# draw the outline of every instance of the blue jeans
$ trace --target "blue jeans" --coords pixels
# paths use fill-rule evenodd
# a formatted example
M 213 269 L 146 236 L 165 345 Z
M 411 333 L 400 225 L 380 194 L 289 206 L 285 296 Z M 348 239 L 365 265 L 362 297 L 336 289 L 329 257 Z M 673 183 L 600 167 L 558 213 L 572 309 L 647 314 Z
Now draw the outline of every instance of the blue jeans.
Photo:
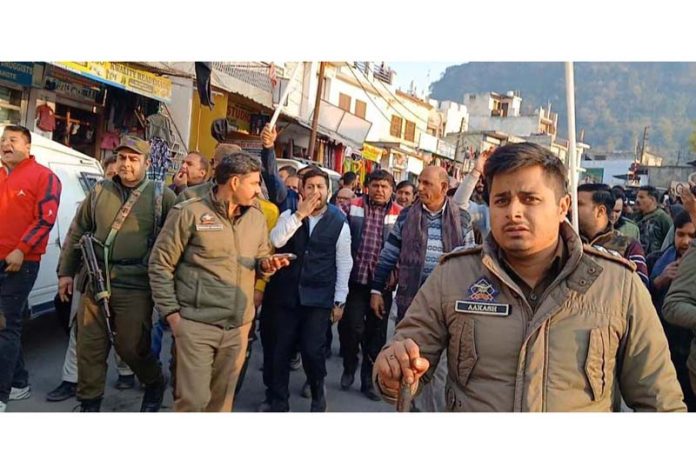
M 28 374 L 24 367 L 23 355 L 21 350 L 22 318 L 29 294 L 37 277 L 40 262 L 29 262 L 25 261 L 18 272 L 5 272 L 6 262 L 0 260 L 0 402 L 7 403 L 12 386 L 22 388 L 28 384 Z

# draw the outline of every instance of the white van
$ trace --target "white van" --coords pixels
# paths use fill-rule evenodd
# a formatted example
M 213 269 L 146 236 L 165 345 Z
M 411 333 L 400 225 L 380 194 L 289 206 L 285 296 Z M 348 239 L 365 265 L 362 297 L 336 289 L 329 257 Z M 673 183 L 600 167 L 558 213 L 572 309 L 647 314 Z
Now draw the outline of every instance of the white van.
M 57 293 L 57 270 L 60 252 L 69 228 L 78 207 L 94 184 L 103 178 L 103 171 L 98 160 L 32 132 L 31 152 L 36 158 L 37 162 L 51 169 L 61 181 L 62 189 L 56 223 L 50 233 L 46 253 L 42 257 L 37 279 L 28 299 L 28 307 L 31 318 L 54 310 L 54 298 Z M 0 135 L 5 127 L 0 125 Z
M 339 189 L 339 180 L 342 176 L 335 171 L 318 165 L 314 162 L 300 158 L 287 159 L 287 158 L 276 158 L 278 170 L 279 169 L 285 166 L 291 166 L 299 171 L 299 170 L 311 165 L 316 166 L 329 175 L 330 186 L 329 187 L 329 196 L 333 195 L 333 192 Z

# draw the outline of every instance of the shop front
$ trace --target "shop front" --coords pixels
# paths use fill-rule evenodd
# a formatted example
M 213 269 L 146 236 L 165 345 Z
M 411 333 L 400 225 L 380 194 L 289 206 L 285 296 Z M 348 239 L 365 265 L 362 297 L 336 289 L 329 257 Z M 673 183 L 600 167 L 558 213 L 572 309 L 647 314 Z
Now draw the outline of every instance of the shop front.
M 391 173 L 394 177 L 396 183 L 406 180 L 412 181 L 415 185 L 418 176 L 422 170 L 423 166 L 423 159 L 421 154 L 416 150 L 400 143 L 396 142 L 372 142 L 369 144 L 383 150 L 381 154 L 381 167 Z
M 311 123 L 298 118 L 291 117 L 281 114 L 279 121 L 279 126 L 283 131 L 278 140 L 279 157 L 315 161 L 319 165 L 342 174 L 349 171 L 353 171 L 362 176 L 371 169 L 371 164 L 366 162 L 361 153 L 361 144 L 354 140 L 346 137 L 333 130 L 327 128 L 320 123 L 317 127 L 317 134 L 314 160 L 309 155 L 309 146 L 311 134 Z
M 27 107 L 28 91 L 32 84 L 33 74 L 33 63 L 29 62 L 0 62 L 0 124 L 24 124 L 25 120 Z
M 202 105 L 197 93 L 194 92 L 191 121 L 190 148 L 198 150 L 206 156 L 211 158 L 218 143 L 212 132 L 213 125 L 217 123 L 217 129 L 221 131 L 220 120 L 225 121 L 223 142 L 239 145 L 246 152 L 259 156 L 262 148 L 261 133 L 264 126 L 270 121 L 273 111 L 273 85 L 269 77 L 268 70 L 270 66 L 264 63 L 230 63 L 212 62 L 211 85 L 213 103 L 212 107 Z
M 112 154 L 124 134 L 131 134 L 150 141 L 152 149 L 151 178 L 163 177 L 173 165 L 172 156 L 176 154 L 179 141 L 169 118 L 164 111 L 165 105 L 171 100 L 172 89 L 170 80 L 124 63 L 96 62 L 56 62 L 41 65 L 39 73 L 35 73 L 34 85 L 29 94 L 26 124 L 34 132 L 101 160 Z
M 32 131 L 90 156 L 99 158 L 98 142 L 101 135 L 104 113 L 105 87 L 96 81 L 84 78 L 52 65 L 43 65 L 39 79 L 29 95 L 29 109 L 27 115 L 27 125 Z

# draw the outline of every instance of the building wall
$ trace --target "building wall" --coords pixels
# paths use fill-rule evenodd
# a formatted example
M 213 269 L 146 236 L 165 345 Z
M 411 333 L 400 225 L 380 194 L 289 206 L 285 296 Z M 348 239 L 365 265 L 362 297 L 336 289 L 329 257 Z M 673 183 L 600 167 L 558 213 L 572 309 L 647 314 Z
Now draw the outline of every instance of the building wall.
M 365 119 L 373 123 L 365 141 L 381 141 L 396 142 L 400 141 L 414 147 L 419 143 L 421 131 L 427 130 L 430 107 L 425 104 L 421 105 L 397 94 L 394 87 L 374 79 L 368 74 L 367 79 L 360 71 L 354 70 L 355 77 L 345 65 L 337 70 L 334 67 L 330 90 L 328 94 L 328 101 L 335 105 L 339 106 L 339 94 L 343 93 L 351 97 L 351 113 L 355 113 L 355 98 L 366 103 L 366 114 Z M 414 141 L 400 140 L 390 135 L 391 118 L 394 114 L 399 116 L 404 120 L 416 123 L 416 129 Z M 402 123 L 402 136 L 405 125 Z
M 476 116 L 490 116 L 494 106 L 494 99 L 490 93 L 465 93 L 463 99 L 463 103 L 467 108 L 468 112 L 471 117 Z M 497 99 L 499 102 L 508 104 L 508 117 L 514 117 L 519 116 L 521 107 L 522 97 L 506 94 L 501 94 L 501 97 Z
M 493 100 L 490 95 L 490 93 L 476 94 L 465 93 L 463 99 L 463 103 L 467 108 L 470 118 L 474 116 L 489 116 L 493 107 Z
M 189 142 L 189 150 L 198 150 L 209 158 L 213 155 L 217 142 L 212 136 L 211 131 L 211 126 L 213 121 L 220 118 L 226 118 L 227 113 L 228 99 L 227 94 L 219 91 L 213 90 L 213 95 L 214 107 L 212 110 L 206 106 L 201 106 L 197 92 L 192 94 L 191 124 Z
M 648 166 L 648 184 L 660 188 L 669 188 L 672 181 L 688 182 L 687 181 L 689 177 L 696 169 L 690 166 Z
M 439 110 L 444 113 L 445 119 L 445 125 L 444 134 L 453 133 L 458 133 L 462 125 L 462 119 L 464 119 L 464 125 L 462 131 L 469 131 L 469 115 L 467 107 L 464 105 L 449 101 L 445 101 L 440 104 Z
M 602 182 L 611 186 L 618 185 L 625 185 L 625 180 L 612 177 L 615 175 L 623 175 L 628 173 L 633 160 L 625 160 L 596 161 L 598 160 L 581 160 L 581 167 L 585 169 L 602 169 L 604 172 Z M 581 182 L 582 180 L 582 174 L 581 176 Z
M 339 107 L 339 98 L 341 94 L 348 95 L 351 99 L 349 112 L 356 115 L 356 99 L 366 103 L 364 119 L 373 123 L 365 141 L 380 141 L 385 139 L 389 132 L 390 121 L 384 115 L 390 118 L 388 103 L 380 95 L 389 96 L 383 87 L 374 84 L 375 90 L 370 90 L 367 79 L 358 71 L 354 71 L 365 90 L 358 84 L 345 65 L 339 72 L 333 67 L 329 73 L 332 77 L 326 100 Z
M 475 116 L 469 116 L 469 130 L 491 130 L 500 131 L 508 134 L 520 136 L 528 136 L 540 132 L 539 128 L 539 116 L 533 116 L 505 117 Z
M 304 82 L 308 67 L 311 63 L 286 62 L 284 65 L 285 71 L 288 78 L 293 74 L 296 67 L 301 68 L 292 84 L 288 84 L 292 91 L 289 94 L 287 104 L 283 106 L 283 114 L 293 117 L 298 117 L 302 116 L 303 109 L 307 108 L 308 97 L 305 97 Z
M 193 102 L 193 96 L 199 96 L 191 79 L 187 78 L 171 76 L 164 76 L 172 81 L 172 99 L 170 104 L 168 104 L 168 108 L 175 126 L 172 127 L 172 131 L 179 137 L 183 144 L 188 144 L 190 136 Z

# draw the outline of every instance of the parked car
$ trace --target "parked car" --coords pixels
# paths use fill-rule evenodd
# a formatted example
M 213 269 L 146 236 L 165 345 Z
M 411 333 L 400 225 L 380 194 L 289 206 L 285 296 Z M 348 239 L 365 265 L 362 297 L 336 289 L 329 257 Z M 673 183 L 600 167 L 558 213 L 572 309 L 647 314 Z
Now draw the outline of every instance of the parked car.
M 279 169 L 285 166 L 291 166 L 297 170 L 304 168 L 310 165 L 316 166 L 329 175 L 330 186 L 329 187 L 329 196 L 331 196 L 335 191 L 339 189 L 339 180 L 342 176 L 338 173 L 330 169 L 319 166 L 315 163 L 305 159 L 299 158 L 288 159 L 286 158 L 277 158 L 277 165 Z

